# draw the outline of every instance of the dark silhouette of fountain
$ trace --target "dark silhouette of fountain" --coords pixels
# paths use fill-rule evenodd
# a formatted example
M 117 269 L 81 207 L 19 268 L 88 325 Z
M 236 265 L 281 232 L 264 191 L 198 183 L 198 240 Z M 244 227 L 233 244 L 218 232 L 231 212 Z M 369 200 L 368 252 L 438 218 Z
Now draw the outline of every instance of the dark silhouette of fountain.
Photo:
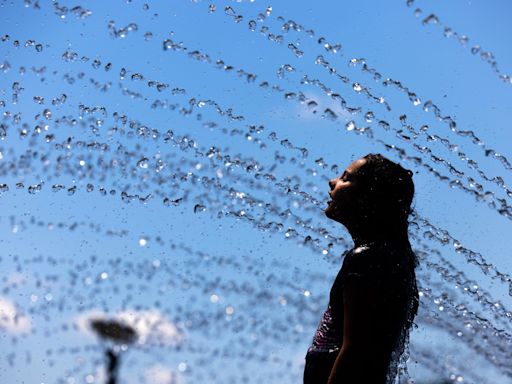
M 137 335 L 135 329 L 128 325 L 120 323 L 119 321 L 111 319 L 91 319 L 90 322 L 91 327 L 99 337 L 102 340 L 108 343 L 105 352 L 107 372 L 107 377 L 106 384 L 116 384 L 117 382 L 118 372 L 121 358 L 119 345 L 128 345 L 134 342 Z

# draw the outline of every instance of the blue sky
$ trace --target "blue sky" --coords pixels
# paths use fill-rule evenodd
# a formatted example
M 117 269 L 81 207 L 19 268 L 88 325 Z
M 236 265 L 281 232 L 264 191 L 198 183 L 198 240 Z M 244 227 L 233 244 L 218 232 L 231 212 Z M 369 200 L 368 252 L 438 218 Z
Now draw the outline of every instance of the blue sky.
M 501 74 L 511 73 L 509 3 L 455 1 L 445 4 L 417 1 L 407 7 L 406 2 L 258 2 L 242 2 L 138 2 L 84 2 L 79 5 L 92 14 L 80 18 L 75 3 L 60 3 L 68 8 L 63 18 L 52 3 L 2 3 L 2 35 L 10 35 L 1 42 L 0 104 L 7 134 L 0 142 L 0 183 L 9 186 L 1 195 L 2 291 L 0 301 L 5 318 L 0 324 L 10 352 L 0 362 L 0 377 L 11 382 L 102 382 L 102 347 L 87 328 L 87 319 L 96 316 L 121 318 L 139 329 L 138 343 L 123 354 L 122 382 L 262 382 L 300 382 L 304 356 L 325 307 L 329 289 L 341 263 L 339 256 L 351 243 L 347 231 L 324 218 L 321 205 L 327 200 L 327 180 L 354 160 L 370 152 L 380 152 L 415 172 L 415 212 L 451 235 L 443 246 L 442 235 L 432 238 L 424 221 L 411 228 L 413 249 L 426 252 L 417 275 L 424 292 L 418 326 L 412 334 L 409 374 L 420 383 L 446 378 L 468 382 L 508 383 L 506 341 L 512 327 L 503 312 L 511 308 L 508 286 L 493 275 L 511 275 L 509 219 L 463 190 L 447 185 L 458 178 L 470 189 L 469 176 L 497 199 L 511 200 L 493 178 L 501 176 L 506 186 L 511 184 L 509 169 L 484 151 L 490 148 L 510 159 L 509 101 L 512 84 L 504 82 L 470 47 L 493 53 Z M 424 108 L 429 99 L 463 131 L 470 130 L 485 144 L 475 144 Z M 453 245 L 454 239 L 492 264 L 487 275 L 459 249 Z M 396 87 L 382 84 L 385 78 L 395 79 L 420 99 L 416 106 Z M 348 61 L 362 58 L 383 77 L 378 81 Z M 477 322 L 479 316 L 505 334 L 493 337 Z M 470 38 L 465 45 L 443 35 L 445 28 Z M 131 30 L 114 37 L 108 27 L 111 20 L 116 31 L 133 23 Z M 289 20 L 304 27 L 284 33 L 282 25 Z M 419 135 L 411 141 L 396 136 L 399 129 L 411 136 L 410 128 Z M 461 152 L 478 164 L 476 171 L 460 160 Z M 406 150 L 406 157 L 387 149 L 383 143 Z M 337 52 L 325 50 L 322 37 L 332 46 L 342 44 Z M 414 149 L 426 147 L 444 163 Z M 438 16 L 438 24 L 421 24 L 431 14 Z M 15 81 L 23 88 L 16 101 L 12 94 Z M 42 183 L 40 192 L 28 193 L 29 186 Z M 465 173 L 461 176 L 449 170 L 446 163 Z M 32 161 L 18 161 L 29 150 Z M 332 93 L 341 95 L 352 113 Z M 65 103 L 51 102 L 65 93 Z M 431 169 L 450 179 L 442 182 Z M 52 192 L 53 185 L 64 185 L 63 190 Z

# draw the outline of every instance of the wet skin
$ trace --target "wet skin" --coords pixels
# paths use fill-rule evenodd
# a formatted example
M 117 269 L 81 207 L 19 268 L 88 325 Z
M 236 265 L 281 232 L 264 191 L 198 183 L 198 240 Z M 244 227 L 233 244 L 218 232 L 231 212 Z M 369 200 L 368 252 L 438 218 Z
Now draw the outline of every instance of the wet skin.
M 329 195 L 331 199 L 328 203 L 328 206 L 325 211 L 326 216 L 331 219 L 337 221 L 346 226 L 350 226 L 358 212 L 357 205 L 361 202 L 362 194 L 358 173 L 360 168 L 366 163 L 366 159 L 358 159 L 349 165 L 345 171 L 338 177 L 329 181 L 330 190 Z

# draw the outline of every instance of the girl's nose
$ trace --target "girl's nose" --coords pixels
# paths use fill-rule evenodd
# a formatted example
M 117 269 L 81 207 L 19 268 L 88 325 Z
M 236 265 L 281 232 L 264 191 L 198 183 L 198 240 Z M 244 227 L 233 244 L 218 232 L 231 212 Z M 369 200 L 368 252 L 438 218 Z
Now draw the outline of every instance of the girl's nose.
M 331 179 L 328 184 L 329 184 L 330 189 L 333 189 L 335 185 L 335 179 Z

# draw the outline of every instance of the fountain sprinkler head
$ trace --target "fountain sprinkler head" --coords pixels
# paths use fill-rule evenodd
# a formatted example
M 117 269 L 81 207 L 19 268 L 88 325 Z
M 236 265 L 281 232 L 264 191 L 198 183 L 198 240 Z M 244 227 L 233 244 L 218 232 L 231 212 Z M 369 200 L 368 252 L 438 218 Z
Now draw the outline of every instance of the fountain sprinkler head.
M 119 321 L 110 319 L 91 319 L 90 324 L 92 328 L 101 339 L 108 340 L 116 343 L 129 344 L 133 343 L 137 335 L 135 329 L 128 325 L 120 323 Z

